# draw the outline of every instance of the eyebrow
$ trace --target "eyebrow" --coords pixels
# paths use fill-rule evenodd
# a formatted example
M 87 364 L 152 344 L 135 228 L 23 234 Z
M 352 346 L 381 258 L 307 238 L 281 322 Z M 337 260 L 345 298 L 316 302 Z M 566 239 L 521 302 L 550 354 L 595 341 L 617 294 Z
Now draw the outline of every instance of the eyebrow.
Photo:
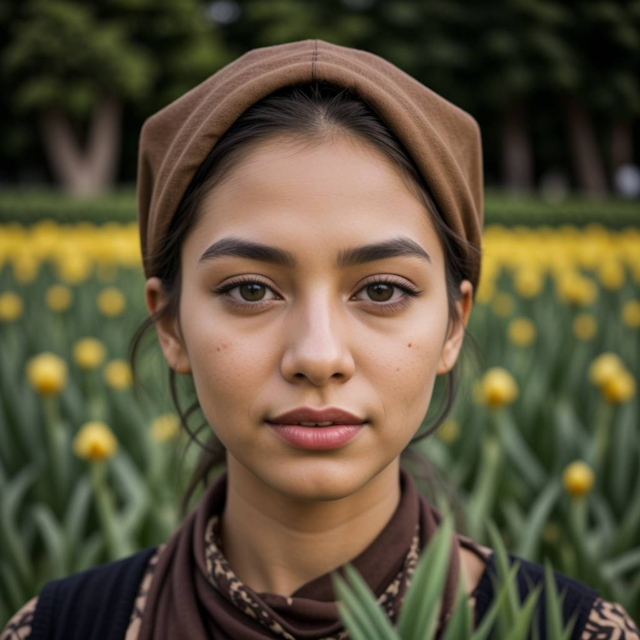
M 280 248 L 231 236 L 217 241 L 206 249 L 198 261 L 198 266 L 205 262 L 210 262 L 225 256 L 239 257 L 273 264 L 290 268 L 294 268 L 298 265 L 295 255 L 291 252 Z M 399 236 L 384 241 L 340 250 L 337 255 L 336 266 L 340 268 L 344 268 L 379 260 L 403 256 L 417 257 L 432 264 L 431 255 L 415 241 L 405 236 Z

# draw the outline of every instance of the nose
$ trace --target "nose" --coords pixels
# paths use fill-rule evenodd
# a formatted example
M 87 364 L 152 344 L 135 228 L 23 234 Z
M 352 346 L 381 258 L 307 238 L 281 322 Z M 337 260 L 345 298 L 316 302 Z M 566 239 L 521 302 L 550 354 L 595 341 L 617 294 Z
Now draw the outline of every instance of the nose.
M 286 325 L 287 336 L 281 363 L 282 377 L 293 383 L 299 383 L 302 379 L 306 379 L 316 386 L 320 386 L 335 377 L 344 382 L 353 376 L 355 366 L 349 340 L 349 332 L 345 315 L 337 305 L 335 298 L 327 293 L 318 292 L 291 309 Z

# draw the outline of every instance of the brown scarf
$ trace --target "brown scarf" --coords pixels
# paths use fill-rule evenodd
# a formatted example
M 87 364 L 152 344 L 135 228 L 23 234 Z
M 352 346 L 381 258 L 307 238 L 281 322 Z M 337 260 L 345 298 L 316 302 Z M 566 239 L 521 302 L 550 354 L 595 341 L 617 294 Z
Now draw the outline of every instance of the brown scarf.
M 343 640 L 350 637 L 342 625 L 335 602 L 330 572 L 308 582 L 289 597 L 268 593 L 257 593 L 237 578 L 224 557 L 219 532 L 226 496 L 227 472 L 223 472 L 205 491 L 198 505 L 171 537 L 160 555 L 143 614 L 138 640 L 174 640 L 181 637 L 196 640 L 258 640 L 266 638 L 283 638 L 287 640 Z M 435 532 L 442 519 L 441 513 L 420 494 L 410 473 L 400 468 L 401 499 L 391 519 L 372 543 L 350 562 L 361 574 L 394 624 L 420 554 Z M 453 609 L 460 571 L 460 546 L 458 535 L 454 533 L 437 637 L 440 637 Z

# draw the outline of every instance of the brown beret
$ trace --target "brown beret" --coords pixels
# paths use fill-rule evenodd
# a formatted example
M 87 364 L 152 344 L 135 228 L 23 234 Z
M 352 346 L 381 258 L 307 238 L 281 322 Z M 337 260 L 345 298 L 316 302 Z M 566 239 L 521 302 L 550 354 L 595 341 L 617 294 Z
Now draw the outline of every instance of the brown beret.
M 140 131 L 137 186 L 138 219 L 145 277 L 152 277 L 149 256 L 156 251 L 193 176 L 219 138 L 247 108 L 277 89 L 302 82 L 327 81 L 340 87 L 348 87 L 367 100 L 403 144 L 419 168 L 447 225 L 480 250 L 484 215 L 482 154 L 480 128 L 473 117 L 386 60 L 369 52 L 337 45 L 321 40 L 309 39 L 250 50 L 147 119 Z M 480 271 L 480 258 L 474 255 L 466 255 L 469 265 L 465 275 L 477 289 Z

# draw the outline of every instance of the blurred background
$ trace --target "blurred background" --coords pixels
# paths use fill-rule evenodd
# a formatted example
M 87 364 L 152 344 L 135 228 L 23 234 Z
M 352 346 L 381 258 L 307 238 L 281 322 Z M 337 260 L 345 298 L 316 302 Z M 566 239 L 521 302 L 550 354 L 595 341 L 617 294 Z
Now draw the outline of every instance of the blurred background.
M 133 385 L 128 351 L 130 339 L 146 315 L 136 222 L 135 189 L 138 136 L 143 120 L 251 48 L 313 38 L 370 51 L 387 59 L 477 118 L 482 131 L 486 189 L 483 273 L 468 329 L 481 350 L 478 362 L 463 353 L 463 378 L 454 409 L 444 424 L 417 447 L 432 462 L 438 494 L 457 504 L 460 531 L 487 545 L 486 521 L 495 520 L 511 553 L 541 563 L 548 556 L 556 570 L 591 585 L 640 620 L 640 431 L 637 388 L 640 349 L 640 1 L 489 0 L 479 5 L 469 0 L 394 1 L 368 0 L 283 1 L 191 0 L 21 0 L 0 5 L 0 319 L 0 626 L 48 581 L 165 541 L 180 521 L 180 500 L 200 452 L 179 424 L 168 388 L 166 366 L 152 335 L 144 346 Z M 190 428 L 205 442 L 209 427 L 198 410 L 189 417 Z M 439 381 L 424 427 L 433 423 L 443 391 Z M 196 398 L 187 385 L 179 391 L 183 410 Z

